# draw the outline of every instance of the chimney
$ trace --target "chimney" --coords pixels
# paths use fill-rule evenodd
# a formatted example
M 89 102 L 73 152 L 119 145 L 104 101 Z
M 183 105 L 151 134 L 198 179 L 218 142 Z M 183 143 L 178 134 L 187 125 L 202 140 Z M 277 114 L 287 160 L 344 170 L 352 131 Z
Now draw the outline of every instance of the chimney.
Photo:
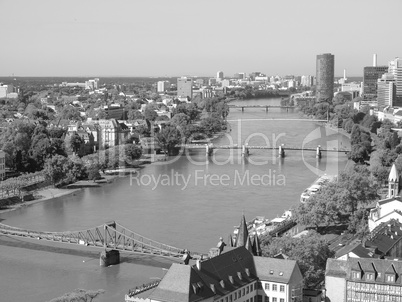
M 201 271 L 201 260 L 198 259 L 196 262 L 196 266 L 198 271 Z
M 346 80 L 346 69 L 344 69 L 344 74 L 343 79 Z
M 373 67 L 376 67 L 377 65 L 377 54 L 373 54 Z

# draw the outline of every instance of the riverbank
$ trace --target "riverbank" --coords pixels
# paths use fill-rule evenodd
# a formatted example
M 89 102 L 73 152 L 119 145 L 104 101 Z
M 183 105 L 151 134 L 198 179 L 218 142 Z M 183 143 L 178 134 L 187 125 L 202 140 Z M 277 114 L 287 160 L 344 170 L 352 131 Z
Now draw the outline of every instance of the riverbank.
M 28 201 L 24 201 L 11 205 L 6 208 L 0 210 L 0 214 L 12 211 L 35 204 L 41 202 L 52 200 L 57 198 L 74 194 L 78 191 L 80 191 L 85 188 L 95 187 L 99 187 L 104 184 L 113 182 L 116 178 L 120 177 L 124 177 L 137 172 L 143 167 L 139 166 L 134 168 L 125 168 L 112 170 L 108 170 L 103 174 L 101 179 L 96 181 L 82 180 L 76 182 L 68 185 L 62 188 L 56 188 L 52 186 L 49 186 L 33 191 L 34 200 Z

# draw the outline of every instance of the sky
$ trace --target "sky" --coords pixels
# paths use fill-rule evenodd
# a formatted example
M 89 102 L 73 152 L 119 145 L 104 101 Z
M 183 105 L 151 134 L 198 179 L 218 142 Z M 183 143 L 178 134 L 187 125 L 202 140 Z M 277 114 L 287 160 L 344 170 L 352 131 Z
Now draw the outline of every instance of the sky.
M 315 75 L 316 54 L 329 53 L 335 54 L 335 76 L 342 76 L 345 68 L 348 76 L 362 76 L 364 66 L 371 66 L 373 54 L 377 53 L 378 65 L 386 65 L 388 61 L 396 57 L 402 57 L 402 0 L 285 0 L 205 0 L 199 1 L 185 0 L 0 0 L 0 76 L 81 76 L 85 77 L 120 76 L 206 76 L 215 77 L 217 71 L 223 71 L 228 78 L 237 72 L 249 72 L 259 71 L 268 75 Z

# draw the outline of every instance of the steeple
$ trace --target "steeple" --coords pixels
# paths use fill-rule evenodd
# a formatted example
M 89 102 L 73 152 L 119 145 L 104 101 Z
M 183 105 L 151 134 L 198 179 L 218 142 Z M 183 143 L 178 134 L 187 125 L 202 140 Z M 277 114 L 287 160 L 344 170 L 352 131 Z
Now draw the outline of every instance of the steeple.
M 228 239 L 228 245 L 229 247 L 233 247 L 234 246 L 233 243 L 233 239 L 231 235 L 232 234 L 229 234 Z
M 396 164 L 393 164 L 389 175 L 388 182 L 388 198 L 390 198 L 398 196 L 399 190 L 399 174 L 395 165 Z
M 236 247 L 245 246 L 247 242 L 247 238 L 249 237 L 246 220 L 244 215 L 242 215 L 242 217 L 238 232 L 236 238 L 236 240 L 234 246 Z
M 262 252 L 261 250 L 260 243 L 257 233 L 255 233 L 253 243 L 253 254 L 256 256 L 261 256 Z

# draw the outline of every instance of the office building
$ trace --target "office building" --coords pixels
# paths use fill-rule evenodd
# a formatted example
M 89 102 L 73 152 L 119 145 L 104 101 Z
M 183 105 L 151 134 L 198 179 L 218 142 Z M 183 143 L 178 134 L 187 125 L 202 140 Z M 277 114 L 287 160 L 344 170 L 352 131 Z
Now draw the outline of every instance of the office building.
M 187 97 L 191 99 L 192 98 L 193 88 L 192 78 L 184 77 L 182 77 L 177 79 L 177 96 L 180 97 Z
M 168 90 L 169 88 L 170 90 L 170 82 L 168 81 L 158 81 L 157 84 L 157 92 L 164 92 Z
M 378 79 L 380 79 L 381 78 L 383 74 L 388 72 L 388 66 L 377 66 L 377 56 L 375 53 L 373 56 L 373 66 L 368 66 L 364 67 L 363 82 L 363 100 L 366 101 L 376 101 L 377 97 L 377 89 Z
M 263 302 L 267 301 L 274 302 L 302 302 L 302 285 L 303 279 L 297 261 L 254 256 L 243 246 L 227 250 L 218 256 L 203 261 L 197 260 L 196 264 L 192 266 L 174 263 L 159 283 L 153 282 L 150 286 L 138 287 L 130 291 L 125 297 L 125 301 L 142 302 L 151 301 L 160 302 L 211 302 L 215 301 L 220 302 Z
M 334 91 L 334 55 L 328 53 L 317 55 L 316 62 L 316 102 L 331 102 L 333 97 Z
M 391 107 L 394 105 L 394 101 L 396 97 L 396 93 L 394 75 L 390 73 L 386 73 L 381 76 L 381 78 L 377 80 L 377 105 L 380 110 L 381 110 L 386 107 Z
M 395 58 L 395 59 L 389 62 L 388 65 L 388 72 L 394 76 L 395 86 L 395 100 L 399 106 L 402 106 L 402 59 L 399 58 Z
M 347 260 L 327 259 L 325 279 L 326 295 L 326 301 L 347 302 L 358 302 L 363 301 L 367 302 L 390 301 L 402 302 L 402 262 L 395 260 L 376 259 L 366 258 L 348 258 Z
M 217 76 L 216 77 L 218 81 L 223 80 L 224 76 L 224 73 L 222 71 L 218 71 L 217 74 Z

